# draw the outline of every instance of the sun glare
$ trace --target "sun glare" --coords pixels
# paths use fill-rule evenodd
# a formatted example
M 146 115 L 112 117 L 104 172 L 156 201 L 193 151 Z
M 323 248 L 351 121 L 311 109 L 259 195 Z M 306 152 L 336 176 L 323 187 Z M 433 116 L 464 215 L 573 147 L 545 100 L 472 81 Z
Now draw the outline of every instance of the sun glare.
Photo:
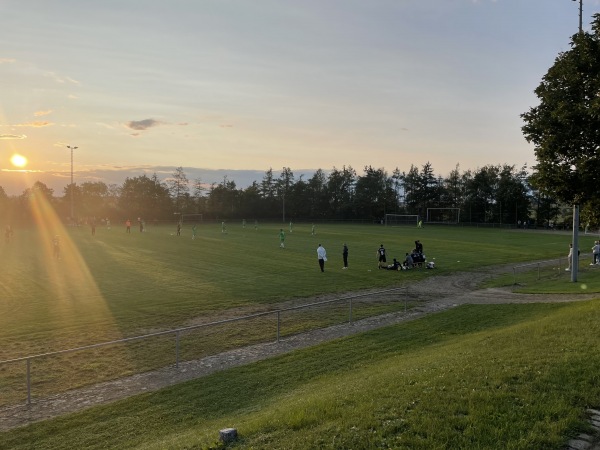
M 22 168 L 26 166 L 28 161 L 27 162 L 27 158 L 23 156 L 18 154 L 14 154 L 11 158 L 11 163 L 16 167 Z

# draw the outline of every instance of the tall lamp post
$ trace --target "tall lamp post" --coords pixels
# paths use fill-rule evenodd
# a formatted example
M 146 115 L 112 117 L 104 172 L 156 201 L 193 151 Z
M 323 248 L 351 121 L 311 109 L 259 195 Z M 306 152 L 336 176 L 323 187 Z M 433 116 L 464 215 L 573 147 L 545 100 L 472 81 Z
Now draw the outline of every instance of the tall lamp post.
M 74 220 L 74 189 L 73 168 L 73 154 L 74 150 L 78 148 L 77 146 L 70 146 L 70 145 L 66 148 L 70 149 L 71 155 L 71 187 L 70 185 L 71 191 L 71 220 Z
M 571 0 L 574 1 L 579 1 L 579 33 L 582 33 L 582 18 L 583 4 L 583 0 Z
M 579 205 L 574 203 L 573 208 L 573 222 L 572 245 L 572 253 L 571 282 L 577 282 L 577 275 L 579 268 L 579 248 L 578 244 L 579 236 L 578 234 L 579 230 Z M 580 36 L 583 33 L 582 24 L 583 0 L 572 0 L 575 1 L 579 1 L 579 32 Z M 571 168 L 574 170 L 577 168 L 573 167 Z

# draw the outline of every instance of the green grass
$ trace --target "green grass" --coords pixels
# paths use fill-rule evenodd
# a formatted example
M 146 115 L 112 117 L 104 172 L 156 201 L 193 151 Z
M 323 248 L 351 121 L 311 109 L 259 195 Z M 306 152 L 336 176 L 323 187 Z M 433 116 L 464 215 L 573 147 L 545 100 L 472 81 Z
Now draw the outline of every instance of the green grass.
M 587 427 L 583 411 L 600 403 L 600 387 L 597 370 L 600 360 L 600 351 L 595 344 L 600 328 L 600 301 L 589 301 L 569 304 L 468 305 L 408 323 L 388 327 L 220 373 L 160 391 L 3 433 L 0 440 L 1 449 L 125 448 L 152 449 L 190 449 L 215 448 L 219 428 L 237 427 L 241 439 L 229 448 L 303 449 L 308 448 L 484 449 L 563 449 L 567 439 Z
M 190 325 L 276 309 L 284 302 L 302 302 L 303 298 L 401 285 L 430 276 L 477 269 L 484 266 L 553 258 L 564 255 L 570 238 L 567 234 L 489 229 L 442 227 L 406 227 L 390 228 L 373 225 L 317 225 L 317 236 L 311 236 L 309 224 L 296 224 L 293 234 L 287 233 L 286 249 L 279 249 L 278 224 L 262 224 L 258 230 L 229 223 L 227 234 L 221 233 L 220 224 L 204 224 L 199 227 L 197 240 L 192 241 L 189 228 L 181 237 L 174 236 L 175 227 L 148 227 L 148 233 L 126 234 L 123 227 L 99 228 L 94 238 L 88 228 L 62 229 L 49 219 L 40 229 L 16 229 L 13 242 L 4 246 L 0 266 L 0 360 L 4 360 L 76 347 Z M 169 336 L 107 348 L 35 360 L 32 365 L 32 388 L 34 396 L 46 395 L 90 383 L 165 366 L 174 363 L 174 338 Z M 270 319 L 232 327 L 192 333 L 182 340 L 182 359 L 192 359 L 253 342 L 274 340 L 274 322 Z M 428 260 L 436 260 L 436 271 L 389 272 L 376 270 L 375 252 L 381 242 L 386 246 L 390 259 L 411 250 L 416 238 L 423 242 Z M 24 363 L 0 366 L 0 404 L 23 401 L 25 382 Z M 287 317 L 282 330 L 284 335 L 331 323 L 333 319 L 321 311 L 301 313 L 293 322 Z M 364 304 L 353 312 L 356 318 L 402 308 L 400 304 Z M 319 273 L 315 249 L 320 242 L 326 247 L 329 259 L 325 273 Z M 50 237 L 60 233 L 62 242 L 62 258 L 58 261 L 51 256 Z M 350 247 L 350 270 L 341 270 L 343 242 Z M 594 238 L 586 236 L 582 238 L 582 248 L 591 247 Z M 341 311 L 335 315 L 341 321 L 348 319 Z

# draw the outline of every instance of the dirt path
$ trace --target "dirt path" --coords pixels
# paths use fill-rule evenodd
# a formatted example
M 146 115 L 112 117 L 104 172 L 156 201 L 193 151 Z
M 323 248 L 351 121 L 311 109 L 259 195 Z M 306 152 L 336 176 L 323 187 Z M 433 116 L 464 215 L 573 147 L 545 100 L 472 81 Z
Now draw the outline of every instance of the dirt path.
M 409 320 L 464 304 L 534 303 L 539 302 L 569 302 L 597 298 L 599 294 L 560 295 L 516 294 L 507 289 L 477 289 L 481 282 L 509 270 L 513 266 L 445 276 L 433 276 L 409 286 L 407 295 L 413 300 L 419 300 L 419 306 L 408 311 L 373 317 L 349 324 L 343 324 L 323 329 L 319 329 L 283 339 L 278 343 L 263 343 L 230 351 L 198 360 L 180 363 L 179 368 L 169 367 L 75 390 L 40 399 L 35 399 L 31 405 L 19 405 L 0 408 L 0 431 L 6 430 L 107 403 L 141 393 L 155 391 L 161 388 L 204 376 L 222 370 L 269 358 L 338 338 Z

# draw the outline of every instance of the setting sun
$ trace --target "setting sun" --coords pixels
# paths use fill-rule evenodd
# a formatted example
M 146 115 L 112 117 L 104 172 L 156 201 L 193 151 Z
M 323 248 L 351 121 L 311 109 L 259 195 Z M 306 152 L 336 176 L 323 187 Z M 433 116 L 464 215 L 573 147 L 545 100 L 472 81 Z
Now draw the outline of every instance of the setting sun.
M 11 158 L 11 163 L 15 166 L 21 168 L 25 167 L 27 164 L 27 158 L 23 156 L 18 154 L 14 154 Z

